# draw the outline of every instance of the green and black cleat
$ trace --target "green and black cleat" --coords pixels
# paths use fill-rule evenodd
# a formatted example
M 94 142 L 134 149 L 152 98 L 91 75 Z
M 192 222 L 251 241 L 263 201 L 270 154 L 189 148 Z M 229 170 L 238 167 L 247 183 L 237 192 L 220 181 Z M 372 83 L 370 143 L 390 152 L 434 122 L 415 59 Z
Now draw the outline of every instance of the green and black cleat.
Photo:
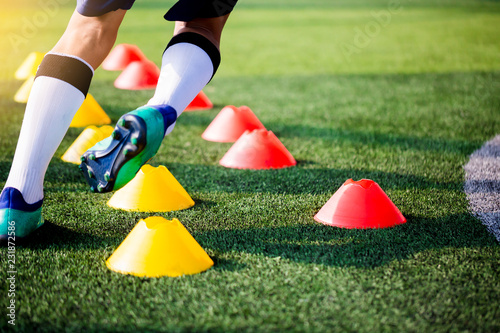
M 118 190 L 132 180 L 143 165 L 157 153 L 163 139 L 166 125 L 162 114 L 156 107 L 145 106 L 121 116 L 111 136 L 98 143 L 83 154 L 81 160 L 80 169 L 90 187 L 91 191 L 103 193 Z M 171 115 L 172 123 L 176 121 Z

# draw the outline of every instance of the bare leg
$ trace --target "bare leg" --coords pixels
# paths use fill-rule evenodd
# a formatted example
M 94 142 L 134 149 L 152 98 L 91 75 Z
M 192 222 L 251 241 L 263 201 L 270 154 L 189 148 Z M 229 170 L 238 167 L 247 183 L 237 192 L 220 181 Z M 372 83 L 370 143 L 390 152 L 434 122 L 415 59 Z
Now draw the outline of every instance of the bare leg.
M 189 22 L 176 21 L 174 31 L 174 36 L 186 32 L 194 32 L 199 34 L 203 36 L 213 43 L 217 48 L 220 48 L 220 44 L 221 36 L 224 26 L 230 14 L 221 17 L 211 18 L 203 18 L 195 19 Z
M 116 40 L 118 29 L 127 11 L 125 10 L 117 10 L 98 17 L 87 17 L 82 15 L 75 11 L 71 18 L 66 30 L 51 52 L 66 54 L 76 56 L 86 61 L 96 70 L 108 54 L 113 46 Z

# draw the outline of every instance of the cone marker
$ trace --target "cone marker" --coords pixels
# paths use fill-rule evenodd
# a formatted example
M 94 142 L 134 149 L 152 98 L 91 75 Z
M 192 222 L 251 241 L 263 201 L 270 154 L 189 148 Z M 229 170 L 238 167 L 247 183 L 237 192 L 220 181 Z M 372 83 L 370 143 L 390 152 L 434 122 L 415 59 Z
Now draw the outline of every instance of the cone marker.
M 200 91 L 194 99 L 190 103 L 186 108 L 184 111 L 207 110 L 213 108 L 213 104 L 207 96 L 203 91 Z
M 30 75 L 26 80 L 21 86 L 16 93 L 14 97 L 14 101 L 20 103 L 27 103 L 30 93 L 34 83 L 35 75 Z
M 392 227 L 399 224 L 405 223 L 406 219 L 377 183 L 372 180 L 366 179 L 355 181 L 348 179 L 335 193 L 314 217 L 315 220 L 324 224 L 346 228 L 383 228 Z
M 112 196 L 107 204 L 112 208 L 130 211 L 153 212 L 166 212 L 186 209 L 192 207 L 195 203 L 186 191 L 168 170 L 165 166 L 160 166 L 156 168 L 146 163 L 131 181 Z
M 259 129 L 260 130 L 245 131 L 218 163 L 229 168 L 246 169 L 276 169 L 288 167 L 296 165 L 296 161 L 290 153 L 277 137 L 270 131 Z
M 129 64 L 118 77 L 114 82 L 114 86 L 117 88 L 127 90 L 138 90 L 155 89 L 160 75 L 160 70 L 155 63 L 149 60 L 144 60 L 140 61 L 135 61 Z
M 32 76 L 35 77 L 38 67 L 42 61 L 46 53 L 36 52 L 31 52 L 28 56 L 18 69 L 16 70 L 15 74 L 15 78 L 19 80 L 26 80 Z
M 86 127 L 92 125 L 97 125 L 97 126 L 110 124 L 111 120 L 104 110 L 102 108 L 91 94 L 89 93 L 79 109 L 76 113 L 69 127 Z
M 104 70 L 113 71 L 118 71 L 123 70 L 130 64 L 135 61 L 141 61 L 146 60 L 146 57 L 140 49 L 136 45 L 128 44 L 117 44 L 103 62 L 101 66 Z
M 103 126 L 99 128 L 92 125 L 85 128 L 63 155 L 61 158 L 63 161 L 75 164 L 80 164 L 85 158 L 81 155 L 100 141 L 111 135 L 114 129 L 113 127 L 109 126 Z
M 134 228 L 106 262 L 107 267 L 111 270 L 119 273 L 145 277 L 158 277 L 165 276 L 174 277 L 195 274 L 202 272 L 213 266 L 213 261 L 186 229 L 177 219 L 169 220 L 156 216 L 141 220 Z
M 265 130 L 264 126 L 248 106 L 235 107 L 231 105 L 223 108 L 202 134 L 202 138 L 208 141 L 219 142 L 235 142 L 246 130 L 251 131 L 257 129 L 261 129 Z

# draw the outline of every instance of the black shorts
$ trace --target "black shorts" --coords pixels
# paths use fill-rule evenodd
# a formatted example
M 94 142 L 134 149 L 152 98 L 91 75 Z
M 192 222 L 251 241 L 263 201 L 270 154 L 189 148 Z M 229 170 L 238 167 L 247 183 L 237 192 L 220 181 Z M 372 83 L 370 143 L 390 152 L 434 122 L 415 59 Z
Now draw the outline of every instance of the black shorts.
M 196 18 L 208 18 L 224 16 L 232 11 L 238 0 L 178 0 L 164 16 L 165 19 L 171 21 L 190 21 Z M 109 0 L 105 1 L 99 0 L 77 0 L 77 10 L 81 15 L 88 16 L 100 16 L 112 11 L 120 9 L 126 10 L 131 9 L 135 1 L 136 0 Z

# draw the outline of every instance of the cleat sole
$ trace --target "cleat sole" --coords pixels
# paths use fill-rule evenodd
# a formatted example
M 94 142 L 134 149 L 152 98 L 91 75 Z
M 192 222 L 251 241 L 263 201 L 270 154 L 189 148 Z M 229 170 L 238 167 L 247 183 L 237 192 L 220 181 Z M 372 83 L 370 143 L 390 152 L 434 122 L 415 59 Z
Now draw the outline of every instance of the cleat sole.
M 92 192 L 97 192 L 101 193 L 114 191 L 118 174 L 124 165 L 142 152 L 146 146 L 147 142 L 147 131 L 146 122 L 140 117 L 129 113 L 120 118 L 111 137 L 101 142 L 83 154 L 83 161 L 80 165 L 87 182 L 90 186 Z

